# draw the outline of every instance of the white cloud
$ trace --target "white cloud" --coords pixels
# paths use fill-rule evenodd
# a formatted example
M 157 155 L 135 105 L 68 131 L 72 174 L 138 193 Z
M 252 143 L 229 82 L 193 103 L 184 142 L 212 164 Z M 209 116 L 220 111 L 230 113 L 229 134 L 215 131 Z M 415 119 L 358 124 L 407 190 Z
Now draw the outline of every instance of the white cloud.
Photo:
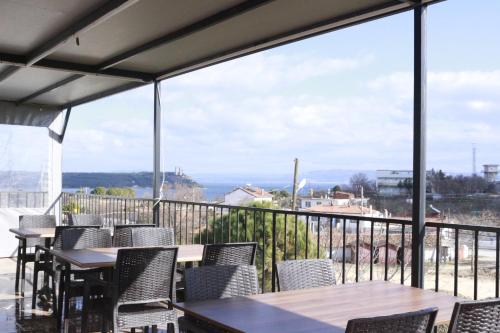
M 263 173 L 280 172 L 289 167 L 294 157 L 299 157 L 305 166 L 316 169 L 348 168 L 355 169 L 398 168 L 411 167 L 412 149 L 412 105 L 413 85 L 411 72 L 396 72 L 373 78 L 369 72 L 360 70 L 375 61 L 373 56 L 367 55 L 348 58 L 340 58 L 309 55 L 286 56 L 278 54 L 261 53 L 235 61 L 208 68 L 166 81 L 162 86 L 162 100 L 164 128 L 164 154 L 168 169 L 181 165 L 187 172 L 236 172 Z M 470 142 L 477 142 L 480 153 L 478 161 L 495 162 L 495 143 L 500 141 L 498 114 L 500 79 L 500 71 L 475 71 L 439 72 L 429 71 L 428 76 L 428 100 L 429 166 L 434 167 L 466 170 L 470 164 L 468 150 Z M 108 104 L 114 115 L 114 120 L 95 124 L 89 129 L 78 129 L 68 132 L 68 158 L 74 167 L 95 167 L 85 159 L 93 160 L 99 169 L 101 161 L 108 169 L 135 170 L 151 169 L 152 151 L 152 87 L 137 90 L 118 104 Z M 323 90 L 323 78 L 339 83 L 351 76 L 364 83 L 347 87 L 345 93 L 337 89 Z
M 490 111 L 495 108 L 495 104 L 489 101 L 481 100 L 472 100 L 467 102 L 466 103 L 466 104 L 470 109 L 481 112 L 485 112 Z
M 176 84 L 182 87 L 193 87 L 213 89 L 242 88 L 250 91 L 271 89 L 278 86 L 287 85 L 291 83 L 296 84 L 309 79 L 317 77 L 337 75 L 342 72 L 351 71 L 367 65 L 373 61 L 373 55 L 365 55 L 349 58 L 338 58 L 310 55 L 287 56 L 278 54 L 273 56 L 262 52 L 244 58 L 210 67 L 176 78 Z

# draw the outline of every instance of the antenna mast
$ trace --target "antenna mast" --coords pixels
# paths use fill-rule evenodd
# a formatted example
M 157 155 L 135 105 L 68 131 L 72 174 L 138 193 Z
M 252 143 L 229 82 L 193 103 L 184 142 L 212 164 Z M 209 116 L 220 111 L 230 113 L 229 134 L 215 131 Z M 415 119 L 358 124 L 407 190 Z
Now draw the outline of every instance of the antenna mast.
M 472 175 L 475 176 L 476 176 L 476 145 L 474 142 L 472 145 Z

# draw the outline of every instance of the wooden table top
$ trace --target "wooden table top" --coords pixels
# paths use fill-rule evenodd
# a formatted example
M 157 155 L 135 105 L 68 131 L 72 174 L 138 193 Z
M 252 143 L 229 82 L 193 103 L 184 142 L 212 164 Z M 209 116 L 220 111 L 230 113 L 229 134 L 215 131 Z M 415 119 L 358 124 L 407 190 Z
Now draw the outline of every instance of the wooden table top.
M 349 319 L 387 315 L 418 310 L 431 307 L 439 307 L 437 323 L 442 324 L 450 321 L 455 302 L 463 300 L 459 298 L 436 292 L 409 287 L 383 281 L 373 281 L 329 287 L 292 291 L 262 294 L 245 297 L 237 297 L 218 300 L 178 303 L 173 305 L 179 309 L 231 332 L 262 333 L 277 331 L 291 333 L 315 332 L 344 333 Z
M 60 260 L 73 264 L 82 268 L 94 268 L 113 267 L 116 261 L 117 253 L 120 248 L 112 247 L 110 248 L 98 248 L 74 250 L 51 250 L 51 253 Z M 202 260 L 203 250 L 204 246 L 196 244 L 194 245 L 182 245 L 176 246 L 180 249 L 178 251 L 177 262 L 189 262 L 200 261 Z
M 22 238 L 53 238 L 55 235 L 55 228 L 10 228 L 9 231 L 13 233 Z

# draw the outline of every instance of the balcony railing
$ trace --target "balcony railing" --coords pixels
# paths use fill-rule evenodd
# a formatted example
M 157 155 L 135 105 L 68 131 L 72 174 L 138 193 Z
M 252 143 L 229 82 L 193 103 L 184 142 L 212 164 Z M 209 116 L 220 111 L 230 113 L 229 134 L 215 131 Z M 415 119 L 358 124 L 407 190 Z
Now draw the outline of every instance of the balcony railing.
M 305 258 L 331 258 L 334 262 L 338 282 L 344 283 L 371 280 L 387 280 L 409 285 L 411 274 L 411 220 L 351 215 L 327 214 L 254 207 L 222 205 L 218 204 L 167 200 L 161 200 L 159 204 L 159 226 L 172 227 L 175 232 L 177 244 L 242 242 L 253 241 L 258 243 L 257 262 L 262 292 L 276 291 L 276 280 L 275 263 L 282 260 Z M 427 222 L 425 242 L 425 287 L 475 299 L 499 296 L 499 270 L 500 228 L 496 227 Z M 68 213 L 92 213 L 102 215 L 108 225 L 121 224 L 152 223 L 154 200 L 144 199 L 61 193 L 61 219 L 66 222 Z
M 0 191 L 0 208 L 42 208 L 48 206 L 48 192 L 39 192 L 17 191 Z

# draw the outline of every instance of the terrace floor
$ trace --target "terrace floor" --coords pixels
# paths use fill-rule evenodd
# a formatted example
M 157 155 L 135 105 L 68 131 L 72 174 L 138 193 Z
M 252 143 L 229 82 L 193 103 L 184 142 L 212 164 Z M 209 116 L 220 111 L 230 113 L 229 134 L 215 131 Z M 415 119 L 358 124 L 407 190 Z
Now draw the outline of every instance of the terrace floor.
M 32 270 L 30 265 L 27 266 L 26 273 L 26 292 L 24 298 L 20 296 L 16 296 L 14 291 L 16 263 L 15 258 L 0 258 L 0 332 L 5 333 L 23 332 L 52 333 L 57 331 L 56 326 L 56 321 L 50 309 L 50 303 L 39 301 L 35 310 L 31 310 L 31 303 L 32 287 L 31 283 L 32 275 Z M 64 332 L 80 332 L 80 319 L 81 300 L 79 298 L 71 304 L 70 313 L 70 318 L 65 324 Z M 100 332 L 101 324 L 101 319 L 96 316 L 91 324 L 91 332 Z M 159 327 L 158 332 L 167 332 Z M 135 332 L 142 332 L 138 328 Z

